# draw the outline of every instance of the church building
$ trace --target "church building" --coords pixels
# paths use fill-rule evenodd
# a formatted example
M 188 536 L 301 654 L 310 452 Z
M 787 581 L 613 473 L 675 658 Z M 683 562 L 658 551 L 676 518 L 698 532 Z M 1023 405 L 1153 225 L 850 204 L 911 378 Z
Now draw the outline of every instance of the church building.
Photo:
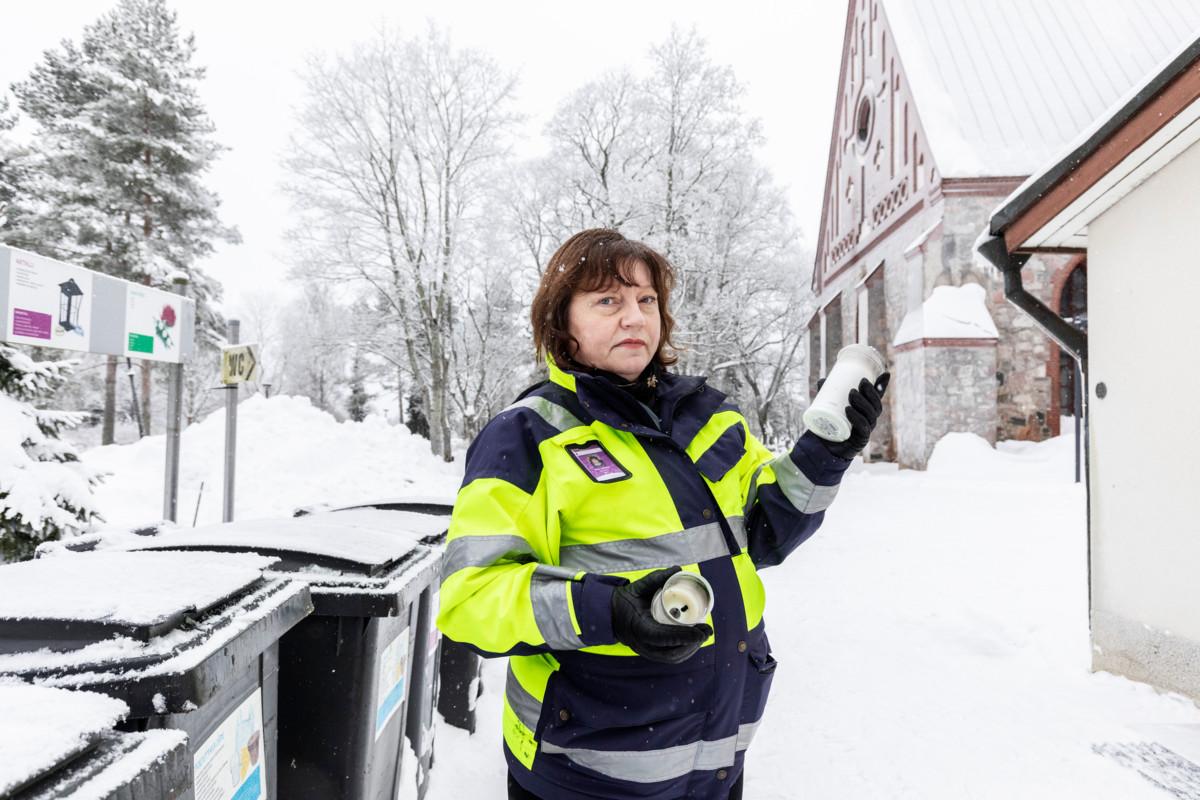
M 818 307 L 807 329 L 810 398 L 844 345 L 867 342 L 883 353 L 894 373 L 886 409 L 866 457 L 923 469 L 937 441 L 949 431 L 974 432 L 992 443 L 1005 439 L 1041 440 L 1059 434 L 1063 416 L 1072 415 L 1076 400 L 1076 365 L 1027 316 L 1005 301 L 1003 276 L 974 251 L 995 207 L 1200 27 L 1200 0 L 1143 0 L 1131 3 L 930 0 L 849 0 L 812 284 Z M 1086 259 L 1082 254 L 1049 250 L 1038 253 L 1024 268 L 1024 287 L 1062 317 L 1086 326 Z

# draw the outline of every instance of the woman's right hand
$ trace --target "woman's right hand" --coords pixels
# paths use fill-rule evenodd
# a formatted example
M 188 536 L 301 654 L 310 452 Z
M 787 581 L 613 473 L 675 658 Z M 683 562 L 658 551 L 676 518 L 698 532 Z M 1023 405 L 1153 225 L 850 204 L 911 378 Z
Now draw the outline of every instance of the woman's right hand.
M 636 581 L 614 589 L 612 604 L 612 627 L 617 640 L 631 648 L 638 655 L 660 663 L 679 664 L 693 656 L 704 642 L 712 635 L 712 627 L 703 623 L 692 625 L 667 625 L 659 622 L 652 617 L 651 604 L 655 595 L 672 575 L 682 570 L 676 566 L 651 572 Z

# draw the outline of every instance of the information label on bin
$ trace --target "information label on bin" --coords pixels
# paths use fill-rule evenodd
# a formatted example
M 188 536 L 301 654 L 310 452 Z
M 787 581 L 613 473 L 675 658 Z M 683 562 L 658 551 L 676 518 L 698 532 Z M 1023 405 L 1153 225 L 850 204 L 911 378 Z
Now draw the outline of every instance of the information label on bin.
M 257 689 L 229 715 L 194 753 L 194 800 L 258 800 L 266 797 L 266 774 L 262 712 L 262 689 Z
M 385 647 L 378 661 L 376 678 L 377 696 L 375 719 L 375 739 L 379 738 L 387 724 L 402 706 L 405 695 L 405 688 L 409 643 L 409 630 L 405 629 L 389 644 Z

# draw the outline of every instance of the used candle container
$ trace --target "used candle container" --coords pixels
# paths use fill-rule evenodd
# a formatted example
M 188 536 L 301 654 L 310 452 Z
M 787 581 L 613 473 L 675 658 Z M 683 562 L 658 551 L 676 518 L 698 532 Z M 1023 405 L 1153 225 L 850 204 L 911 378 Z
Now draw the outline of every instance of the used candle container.
M 874 383 L 886 369 L 884 358 L 876 349 L 867 345 L 855 344 L 842 349 L 830 374 L 802 418 L 806 427 L 825 440 L 833 442 L 847 441 L 851 433 L 851 425 L 845 414 L 850 391 L 859 387 L 862 378 Z
M 712 610 L 714 603 L 714 597 L 712 588 L 708 581 L 699 574 L 683 571 L 671 576 L 655 596 L 651 604 L 652 615 L 655 620 L 663 624 L 692 625 L 703 622 Z

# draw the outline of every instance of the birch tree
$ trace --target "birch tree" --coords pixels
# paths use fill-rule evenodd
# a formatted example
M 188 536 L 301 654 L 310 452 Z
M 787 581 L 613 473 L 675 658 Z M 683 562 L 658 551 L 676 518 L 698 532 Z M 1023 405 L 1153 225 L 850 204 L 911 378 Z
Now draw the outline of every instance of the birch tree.
M 385 302 L 387 317 L 402 332 L 404 354 L 428 411 L 432 452 L 450 460 L 451 341 L 455 318 L 454 278 L 460 267 L 460 248 L 486 209 L 488 176 L 504 155 L 508 133 L 516 118 L 510 109 L 514 80 L 478 51 L 454 49 L 447 35 L 433 28 L 422 38 L 406 39 L 385 28 L 346 55 L 311 58 L 303 74 L 309 90 L 286 161 L 293 177 L 287 186 L 302 220 L 293 235 L 306 270 L 331 280 L 356 280 L 373 289 Z

